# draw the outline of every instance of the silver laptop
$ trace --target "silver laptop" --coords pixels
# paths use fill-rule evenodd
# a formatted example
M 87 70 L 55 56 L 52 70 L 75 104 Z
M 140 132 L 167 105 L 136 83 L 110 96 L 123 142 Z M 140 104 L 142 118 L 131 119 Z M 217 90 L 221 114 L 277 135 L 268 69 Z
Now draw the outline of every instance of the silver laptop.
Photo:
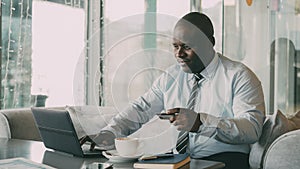
M 96 149 L 92 151 L 90 150 L 88 145 L 80 146 L 80 143 L 70 116 L 68 111 L 66 110 L 49 109 L 43 108 L 31 108 L 33 115 L 41 137 L 45 146 L 46 147 L 57 151 L 66 153 L 81 157 L 93 157 L 102 155 L 102 150 Z

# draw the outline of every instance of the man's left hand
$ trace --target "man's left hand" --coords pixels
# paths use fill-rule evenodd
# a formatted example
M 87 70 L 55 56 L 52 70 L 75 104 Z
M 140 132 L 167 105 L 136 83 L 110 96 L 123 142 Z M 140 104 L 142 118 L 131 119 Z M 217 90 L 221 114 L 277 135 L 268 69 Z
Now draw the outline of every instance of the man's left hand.
M 165 112 L 168 114 L 177 113 L 179 114 L 175 116 L 171 118 L 170 117 L 170 122 L 174 124 L 173 125 L 177 127 L 178 130 L 181 130 L 193 132 L 197 132 L 201 124 L 202 124 L 200 120 L 200 114 L 188 109 L 184 108 L 172 108 L 174 109 L 169 109 Z

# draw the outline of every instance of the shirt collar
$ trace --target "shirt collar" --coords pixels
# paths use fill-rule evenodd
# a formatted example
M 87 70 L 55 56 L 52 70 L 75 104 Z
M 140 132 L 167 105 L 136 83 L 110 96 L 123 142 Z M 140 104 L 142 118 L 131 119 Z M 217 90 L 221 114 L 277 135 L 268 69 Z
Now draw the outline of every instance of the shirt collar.
M 208 79 L 212 78 L 217 68 L 218 64 L 219 56 L 218 58 L 218 54 L 219 53 L 215 52 L 214 57 L 207 67 L 201 72 L 200 73 L 203 77 L 203 79 Z M 194 74 L 192 73 L 188 73 L 188 81 L 193 80 L 194 78 Z
M 216 70 L 219 62 L 219 57 L 217 52 L 215 52 L 214 58 L 212 60 L 209 64 L 200 74 L 206 79 L 211 79 L 215 73 Z

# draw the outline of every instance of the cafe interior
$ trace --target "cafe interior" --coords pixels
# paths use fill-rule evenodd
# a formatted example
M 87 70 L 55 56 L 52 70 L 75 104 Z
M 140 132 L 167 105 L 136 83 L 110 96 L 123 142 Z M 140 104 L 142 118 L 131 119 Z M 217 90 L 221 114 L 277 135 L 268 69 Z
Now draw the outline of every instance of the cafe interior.
M 214 33 L 216 42 L 214 48 L 217 52 L 233 60 L 241 62 L 250 68 L 257 76 L 262 83 L 267 118 L 264 124 L 263 137 L 251 147 L 249 162 L 252 168 L 295 168 L 300 167 L 300 25 L 300 0 L 1 0 L 1 15 L 0 19 L 1 35 L 1 42 L 0 121 L 0 169 L 2 160 L 19 157 L 57 168 L 79 168 L 96 162 L 89 159 L 76 158 L 79 166 L 70 166 L 66 164 L 78 164 L 71 162 L 67 162 L 62 166 L 57 166 L 57 161 L 63 161 L 63 157 L 46 159 L 44 144 L 38 144 L 38 148 L 34 151 L 28 147 L 22 150 L 14 148 L 16 140 L 25 140 L 27 145 L 42 141 L 30 109 L 31 107 L 52 108 L 80 107 L 80 114 L 87 113 L 86 119 L 77 121 L 71 116 L 75 123 L 96 122 L 89 128 L 81 127 L 82 132 L 104 127 L 107 118 L 111 118 L 120 110 L 124 109 L 127 104 L 147 91 L 158 76 L 166 69 L 177 62 L 173 55 L 172 36 L 175 23 L 188 12 L 195 11 L 205 13 L 212 21 L 215 29 Z M 152 120 L 145 130 L 156 131 L 157 127 Z M 100 113 L 104 112 L 105 118 L 94 118 L 95 114 Z M 199 168 L 198 163 L 194 161 L 190 168 Z M 73 160 L 70 156 L 64 161 Z M 15 143 L 9 145 L 10 139 Z M 102 159 L 98 163 L 106 161 Z M 51 159 L 55 164 L 51 165 Z

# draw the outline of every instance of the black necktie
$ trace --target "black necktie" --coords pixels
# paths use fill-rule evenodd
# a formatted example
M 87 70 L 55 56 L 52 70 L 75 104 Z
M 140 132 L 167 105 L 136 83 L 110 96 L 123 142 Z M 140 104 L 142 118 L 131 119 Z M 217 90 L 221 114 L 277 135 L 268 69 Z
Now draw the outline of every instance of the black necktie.
M 199 74 L 195 74 L 194 77 L 195 77 L 193 85 L 189 99 L 187 104 L 187 108 L 191 110 L 193 110 L 195 105 L 195 102 L 198 91 L 198 81 L 200 81 L 203 77 L 203 76 Z M 176 146 L 176 149 L 180 154 L 185 153 L 188 146 L 189 138 L 189 132 L 187 131 L 181 131 L 179 134 Z

